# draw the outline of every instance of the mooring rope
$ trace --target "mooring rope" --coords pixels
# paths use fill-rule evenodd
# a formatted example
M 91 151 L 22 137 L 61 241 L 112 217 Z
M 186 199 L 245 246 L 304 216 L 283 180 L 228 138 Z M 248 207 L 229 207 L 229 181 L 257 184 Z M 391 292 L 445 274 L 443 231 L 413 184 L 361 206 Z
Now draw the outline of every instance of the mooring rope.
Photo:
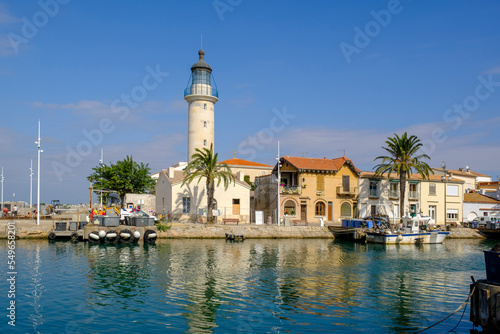
M 474 286 L 472 290 L 468 296 L 465 302 L 463 303 L 455 310 L 450 314 L 441 320 L 437 322 L 432 325 L 420 330 L 415 332 L 415 334 L 420 333 L 429 329 L 433 327 L 447 319 L 464 307 L 466 305 L 473 294 L 475 290 L 476 286 L 476 284 L 474 284 Z M 459 325 L 457 323 L 457 325 L 453 330 Z

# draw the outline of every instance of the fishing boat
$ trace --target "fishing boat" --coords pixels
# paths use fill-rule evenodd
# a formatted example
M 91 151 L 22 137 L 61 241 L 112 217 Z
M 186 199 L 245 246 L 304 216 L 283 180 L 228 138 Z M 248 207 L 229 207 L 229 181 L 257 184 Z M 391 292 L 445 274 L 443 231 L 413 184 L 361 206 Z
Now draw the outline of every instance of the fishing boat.
M 393 225 L 383 224 L 374 228 L 366 233 L 366 242 L 384 244 L 437 244 L 442 243 L 445 238 L 449 235 L 449 232 L 439 230 L 435 226 L 434 222 L 431 217 L 417 215 L 416 217 L 403 216 L 403 223 L 398 229 Z

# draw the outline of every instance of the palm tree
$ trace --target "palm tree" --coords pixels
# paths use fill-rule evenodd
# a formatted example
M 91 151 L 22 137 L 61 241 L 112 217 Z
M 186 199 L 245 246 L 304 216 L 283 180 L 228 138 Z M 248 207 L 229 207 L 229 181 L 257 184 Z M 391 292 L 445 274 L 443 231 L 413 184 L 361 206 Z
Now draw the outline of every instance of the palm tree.
M 198 184 L 202 178 L 206 178 L 207 200 L 207 222 L 213 223 L 213 210 L 212 212 L 214 198 L 215 182 L 217 179 L 217 187 L 223 181 L 226 191 L 230 183 L 234 183 L 236 179 L 232 173 L 230 167 L 226 164 L 217 163 L 217 158 L 218 154 L 213 152 L 213 145 L 211 144 L 210 149 L 205 148 L 201 149 L 195 149 L 196 153 L 192 155 L 191 160 L 184 171 L 184 177 L 182 185 L 191 183 L 194 179 L 198 178 Z
M 407 178 L 410 178 L 411 174 L 415 171 L 421 175 L 423 179 L 429 179 L 429 173 L 433 174 L 433 171 L 426 162 L 422 161 L 424 159 L 430 159 L 429 155 L 423 154 L 417 155 L 419 150 L 423 145 L 415 135 L 408 136 L 406 132 L 400 137 L 395 133 L 393 138 L 389 137 L 386 141 L 387 147 L 381 147 L 390 154 L 387 156 L 379 156 L 373 160 L 382 160 L 381 163 L 374 167 L 376 176 L 380 176 L 384 173 L 388 173 L 387 177 L 390 179 L 391 173 L 394 172 L 399 176 L 400 186 L 400 217 L 404 217 L 404 210 L 406 182 Z

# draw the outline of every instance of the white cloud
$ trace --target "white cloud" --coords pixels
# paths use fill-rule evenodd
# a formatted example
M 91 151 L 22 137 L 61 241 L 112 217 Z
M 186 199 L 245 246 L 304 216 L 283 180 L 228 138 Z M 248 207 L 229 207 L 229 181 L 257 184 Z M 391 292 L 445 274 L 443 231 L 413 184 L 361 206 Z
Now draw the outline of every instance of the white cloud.
M 483 72 L 483 74 L 500 74 L 500 66 L 495 66 L 497 67 L 493 67 Z

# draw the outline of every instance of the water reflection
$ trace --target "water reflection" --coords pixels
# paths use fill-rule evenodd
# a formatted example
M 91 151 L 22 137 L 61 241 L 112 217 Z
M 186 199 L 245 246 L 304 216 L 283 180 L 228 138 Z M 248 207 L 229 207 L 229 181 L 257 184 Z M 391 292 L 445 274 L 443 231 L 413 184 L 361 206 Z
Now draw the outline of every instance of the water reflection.
M 408 332 L 425 327 L 443 318 L 463 302 L 468 294 L 470 276 L 485 277 L 482 250 L 492 248 L 487 241 L 460 241 L 446 242 L 441 245 L 403 246 L 370 245 L 326 240 L 253 240 L 228 244 L 223 240 L 158 240 L 156 245 L 100 245 L 19 241 L 18 250 L 27 254 L 19 265 L 27 274 L 29 284 L 20 284 L 21 296 L 18 305 L 29 305 L 29 312 L 19 312 L 19 323 L 29 323 L 32 328 L 23 328 L 23 332 L 52 332 L 83 333 L 88 331 L 167 332 L 211 333 L 216 332 L 309 332 L 316 331 L 371 332 L 374 328 L 381 332 Z M 452 317 L 429 332 L 445 332 L 457 323 L 458 318 Z M 461 331 L 471 326 L 469 321 L 462 320 Z
M 29 295 L 30 300 L 29 305 L 33 308 L 33 312 L 29 314 L 29 319 L 32 324 L 34 333 L 39 333 L 37 328 L 42 325 L 43 325 L 44 321 L 42 313 L 43 308 L 40 302 L 41 297 L 45 290 L 44 286 L 42 284 L 42 275 L 40 272 L 40 268 L 42 264 L 40 256 L 40 246 L 37 244 L 35 247 L 34 251 L 27 253 L 29 254 L 28 263 L 28 267 L 32 268 L 29 274 L 30 281 L 29 288 Z

